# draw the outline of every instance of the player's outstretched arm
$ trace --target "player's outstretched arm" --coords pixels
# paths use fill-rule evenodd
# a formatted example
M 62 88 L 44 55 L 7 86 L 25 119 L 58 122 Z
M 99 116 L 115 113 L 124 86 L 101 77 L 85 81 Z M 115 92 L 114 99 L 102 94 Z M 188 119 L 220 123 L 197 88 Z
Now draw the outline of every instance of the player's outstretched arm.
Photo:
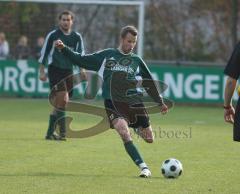
M 102 59 L 99 55 L 95 53 L 87 55 L 83 55 L 80 53 L 72 51 L 71 49 L 64 45 L 64 44 L 61 40 L 57 40 L 55 43 L 55 47 L 71 60 L 72 62 L 80 67 L 84 68 L 88 70 L 98 71 L 102 63 Z

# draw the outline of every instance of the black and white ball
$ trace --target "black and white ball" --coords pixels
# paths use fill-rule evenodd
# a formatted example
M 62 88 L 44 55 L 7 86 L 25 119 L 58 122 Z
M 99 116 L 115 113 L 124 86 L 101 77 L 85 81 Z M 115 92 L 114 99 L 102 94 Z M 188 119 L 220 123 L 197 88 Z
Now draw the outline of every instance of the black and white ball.
M 179 177 L 182 173 L 183 171 L 183 167 L 180 161 L 174 158 L 170 158 L 166 160 L 162 163 L 161 170 L 162 173 L 165 178 L 175 178 Z

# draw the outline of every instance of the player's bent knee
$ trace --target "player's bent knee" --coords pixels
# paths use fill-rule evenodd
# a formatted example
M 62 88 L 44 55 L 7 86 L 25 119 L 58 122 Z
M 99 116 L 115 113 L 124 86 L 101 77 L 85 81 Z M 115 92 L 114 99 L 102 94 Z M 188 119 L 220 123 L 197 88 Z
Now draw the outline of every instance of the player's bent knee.
M 153 143 L 154 141 L 154 139 L 143 139 L 148 143 Z
M 62 102 L 62 106 L 65 107 L 66 107 L 66 106 L 68 102 L 68 100 L 64 99 Z
M 152 131 L 152 128 L 150 127 L 146 128 L 142 128 L 140 132 L 141 137 L 143 138 L 145 142 L 149 143 L 153 143 L 154 141 L 154 135 Z
M 154 136 L 150 135 L 152 136 L 145 137 L 143 138 L 146 143 L 153 143 L 154 141 Z

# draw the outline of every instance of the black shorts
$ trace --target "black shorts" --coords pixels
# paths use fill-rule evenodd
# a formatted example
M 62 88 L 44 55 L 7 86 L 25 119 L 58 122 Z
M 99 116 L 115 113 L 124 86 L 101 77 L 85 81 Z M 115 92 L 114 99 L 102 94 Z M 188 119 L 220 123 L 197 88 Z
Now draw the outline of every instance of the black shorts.
M 52 65 L 51 64 L 48 68 L 48 72 L 49 84 L 51 90 L 54 90 L 54 92 L 63 91 L 68 91 L 69 95 L 69 97 L 72 97 L 73 79 L 71 75 L 73 75 L 73 71 L 69 69 L 62 69 Z
M 146 128 L 150 126 L 149 117 L 144 105 L 141 103 L 134 105 L 132 105 L 132 106 L 124 102 L 113 101 L 111 100 L 105 100 L 104 103 L 106 112 L 109 120 L 110 126 L 112 128 L 114 128 L 112 123 L 114 119 L 119 118 L 123 118 L 128 122 L 128 126 L 134 128 L 140 128 L 138 127 Z

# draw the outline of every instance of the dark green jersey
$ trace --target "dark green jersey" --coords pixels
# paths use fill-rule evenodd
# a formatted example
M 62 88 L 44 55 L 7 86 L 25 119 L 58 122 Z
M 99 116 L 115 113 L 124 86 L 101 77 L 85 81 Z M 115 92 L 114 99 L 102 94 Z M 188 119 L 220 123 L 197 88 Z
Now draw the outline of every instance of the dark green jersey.
M 79 52 L 80 54 L 84 54 L 84 50 L 82 38 L 80 34 L 76 32 L 73 31 L 69 34 L 65 34 L 59 29 L 57 29 L 52 31 L 47 35 L 43 47 L 41 51 L 41 56 L 39 59 L 39 63 L 40 63 L 46 66 L 49 65 L 53 65 L 59 68 L 64 69 L 72 69 L 73 65 L 74 65 L 70 59 L 66 57 L 54 47 L 54 41 L 58 40 L 59 39 L 63 41 L 65 45 L 67 45 L 71 50 Z
M 138 78 L 141 77 L 143 81 L 143 86 L 146 90 L 149 95 L 153 98 L 156 103 L 162 103 L 162 99 L 158 92 L 149 70 L 144 62 L 140 57 L 133 53 L 127 54 L 123 54 L 117 49 L 108 49 L 104 50 L 91 54 L 86 55 L 82 55 L 76 52 L 71 51 L 67 46 L 62 51 L 65 56 L 66 56 L 79 66 L 89 70 L 97 71 L 103 79 L 102 94 L 104 99 L 122 100 L 130 103 L 138 98 L 139 94 L 137 86 Z M 151 84 L 149 81 L 144 83 L 144 80 L 151 80 Z

